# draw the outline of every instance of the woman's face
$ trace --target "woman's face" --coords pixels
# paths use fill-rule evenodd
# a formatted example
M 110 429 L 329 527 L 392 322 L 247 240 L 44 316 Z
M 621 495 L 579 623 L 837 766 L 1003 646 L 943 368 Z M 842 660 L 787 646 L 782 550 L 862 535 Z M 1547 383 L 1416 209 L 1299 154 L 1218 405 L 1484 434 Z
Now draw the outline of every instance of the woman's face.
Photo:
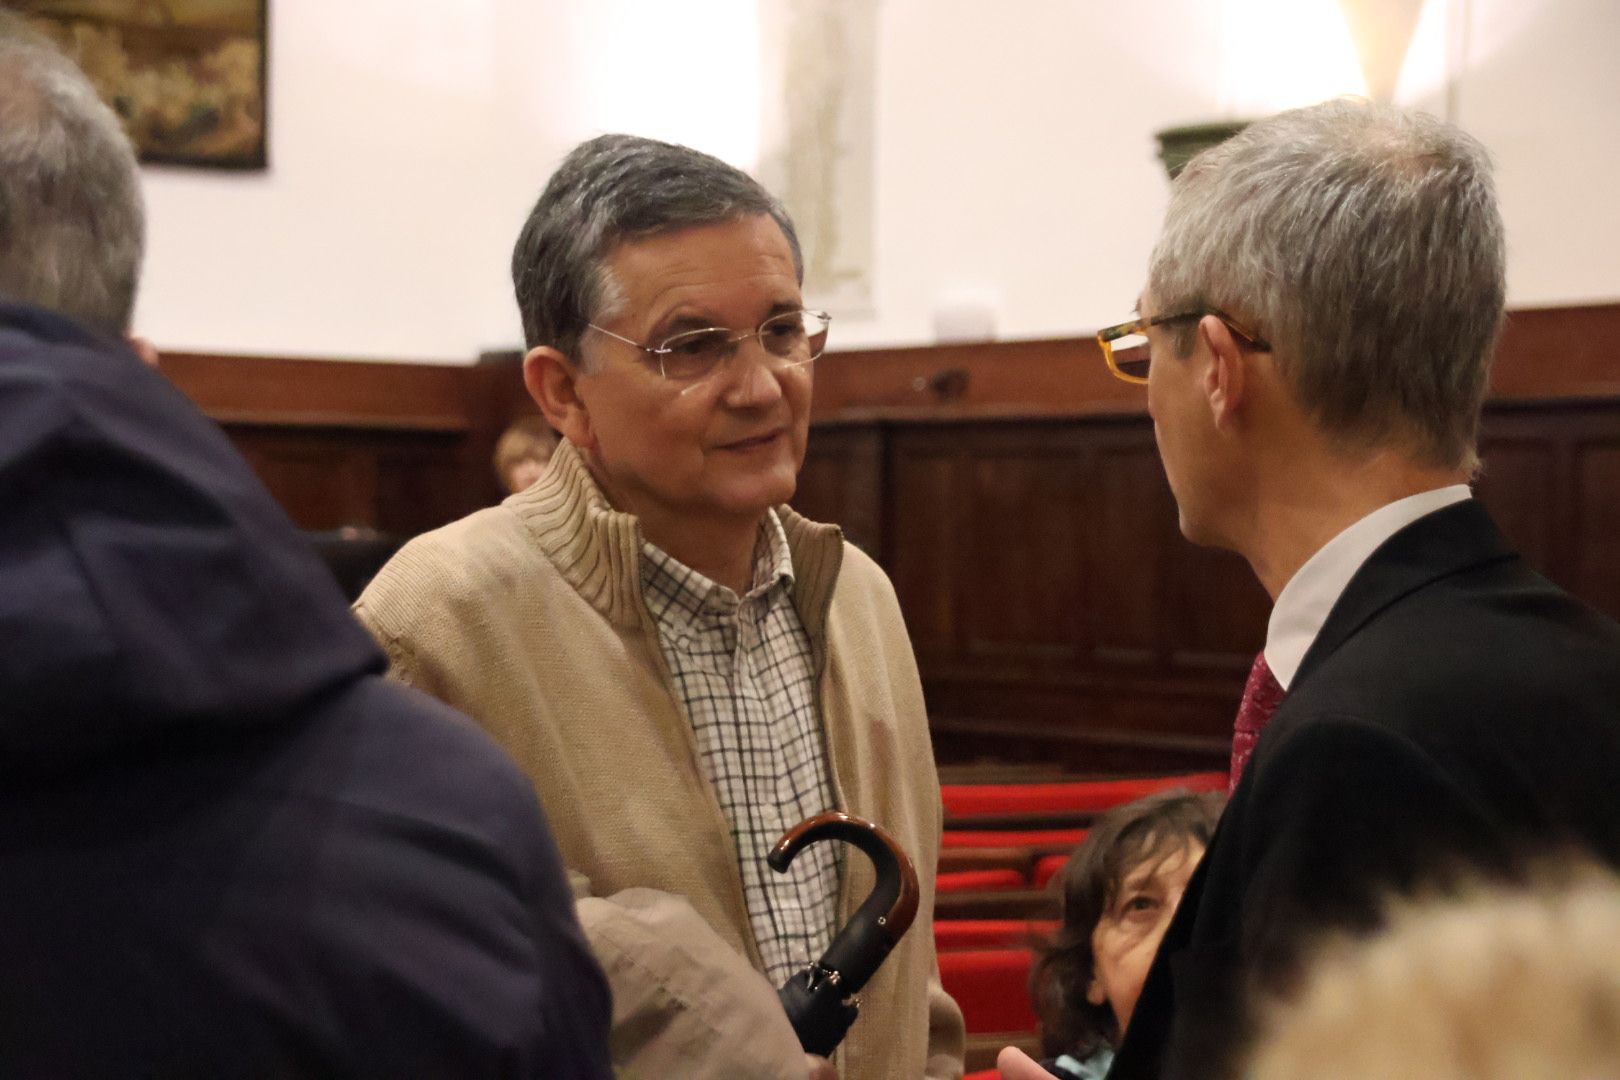
M 1094 974 L 1086 998 L 1093 1005 L 1110 1005 L 1122 1034 L 1126 1029 L 1155 954 L 1196 865 L 1204 852 L 1204 845 L 1190 840 L 1185 846 L 1157 860 L 1150 860 L 1131 868 L 1091 935 Z

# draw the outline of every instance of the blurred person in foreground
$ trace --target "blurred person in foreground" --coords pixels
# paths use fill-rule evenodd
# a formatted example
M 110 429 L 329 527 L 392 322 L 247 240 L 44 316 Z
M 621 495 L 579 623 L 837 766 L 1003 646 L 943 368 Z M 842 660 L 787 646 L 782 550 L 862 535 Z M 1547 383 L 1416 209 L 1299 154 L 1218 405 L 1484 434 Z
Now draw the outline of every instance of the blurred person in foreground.
M 0 1073 L 9 1076 L 330 1076 L 607 1077 L 608 993 L 574 917 L 564 872 L 527 781 L 493 743 L 450 709 L 384 678 L 385 659 L 351 617 L 330 577 L 219 430 L 123 343 L 140 269 L 143 221 L 134 157 L 115 117 L 75 67 L 13 17 L 0 11 L 0 506 L 0 970 Z
M 1195 159 L 1177 180 L 1135 319 L 1100 334 L 1111 368 L 1145 387 L 1160 453 L 1187 538 L 1243 554 L 1274 601 L 1265 647 L 1252 670 L 1235 727 L 1232 800 L 1159 950 L 1109 1075 L 1119 1080 L 1225 1077 L 1246 1034 L 1250 995 L 1286 985 L 1296 971 L 1301 938 L 1325 927 L 1370 931 L 1378 925 L 1383 899 L 1464 871 L 1511 876 L 1526 855 L 1566 845 L 1620 866 L 1620 626 L 1566 595 L 1524 564 L 1471 493 L 1478 432 L 1504 301 L 1503 229 L 1484 149 L 1465 133 L 1430 116 L 1338 100 L 1267 119 Z M 1010 1053 L 1003 1074 L 1028 1075 Z
M 930 924 L 942 813 L 919 677 L 894 592 L 884 573 L 831 526 L 810 522 L 787 508 L 805 452 L 814 362 L 826 345 L 828 316 L 804 307 L 798 241 L 781 203 L 740 170 L 684 146 L 609 134 L 574 148 L 548 181 L 517 240 L 512 271 L 528 349 L 523 370 L 528 391 L 563 440 L 539 481 L 500 504 L 410 542 L 375 578 L 355 609 L 390 654 L 395 676 L 475 716 L 521 763 L 540 794 L 575 882 L 581 919 L 613 986 L 615 1066 L 649 1076 L 778 1078 L 829 1074 L 827 1062 L 807 1059 L 777 999 L 777 987 L 817 958 L 874 885 L 870 861 L 818 843 L 776 875 L 764 857 L 787 828 L 835 807 L 884 826 L 913 859 L 922 885 L 917 923 L 862 992 L 861 1014 L 835 1056 L 839 1073 L 854 1080 L 957 1076 L 962 1069 L 963 1018 L 939 983 Z
M 1398 904 L 1387 929 L 1371 939 L 1331 941 L 1311 960 L 1297 995 L 1264 1010 L 1259 1039 L 1245 1075 L 1252 1080 L 1564 1080 L 1620 1077 L 1620 879 L 1592 867 L 1566 868 L 1526 889 L 1476 889 L 1457 899 Z

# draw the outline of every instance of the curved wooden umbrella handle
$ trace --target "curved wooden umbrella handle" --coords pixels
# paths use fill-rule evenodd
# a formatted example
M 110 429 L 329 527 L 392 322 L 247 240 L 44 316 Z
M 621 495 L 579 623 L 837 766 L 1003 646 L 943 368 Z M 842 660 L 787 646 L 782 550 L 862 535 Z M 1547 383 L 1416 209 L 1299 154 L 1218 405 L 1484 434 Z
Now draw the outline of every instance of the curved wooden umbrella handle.
M 861 849 L 872 859 L 877 879 L 872 892 L 833 941 L 820 963 L 824 968 L 840 972 L 845 993 L 852 994 L 861 987 L 914 922 L 921 894 L 914 864 L 898 843 L 879 825 L 835 810 L 812 816 L 787 831 L 767 857 L 768 864 L 778 872 L 785 872 L 797 854 L 809 845 L 827 839 L 841 839 Z

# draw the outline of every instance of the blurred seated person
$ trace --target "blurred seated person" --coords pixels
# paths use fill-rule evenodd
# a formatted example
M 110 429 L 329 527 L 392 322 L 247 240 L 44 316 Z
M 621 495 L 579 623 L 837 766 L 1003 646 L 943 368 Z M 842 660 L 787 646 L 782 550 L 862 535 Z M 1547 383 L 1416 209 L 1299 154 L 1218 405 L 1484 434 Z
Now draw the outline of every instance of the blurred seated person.
M 1302 990 L 1270 1011 L 1245 1076 L 1252 1080 L 1558 1080 L 1620 1077 L 1620 881 L 1610 871 L 1586 867 L 1563 871 L 1533 887 L 1481 889 L 1463 897 L 1404 904 L 1396 908 L 1387 928 L 1373 938 L 1331 940 L 1307 969 Z
M 84 76 L 16 17 L 0 11 L 0 503 L 0 958 L 0 1075 L 11 1077 L 607 1077 L 608 992 L 575 918 L 562 865 L 526 779 L 488 738 L 444 705 L 384 678 L 384 657 L 352 618 L 330 577 L 218 428 L 124 344 L 141 260 L 143 217 L 134 156 L 118 120 Z
M 1046 1052 L 1057 1056 L 1040 1064 L 1052 1075 L 1068 1080 L 1100 1080 L 1105 1076 L 1168 922 L 1212 835 L 1224 800 L 1218 793 L 1190 793 L 1180 789 L 1156 793 L 1112 809 L 1099 820 L 1053 881 L 1060 901 L 1060 928 L 1043 949 L 1030 977 L 1030 993 L 1040 1016 Z M 1001 1064 L 1009 1068 L 1021 1063 L 1028 1075 L 1040 1075 L 1028 1059 L 1009 1047 Z
M 351 602 L 359 597 L 373 576 L 401 546 L 402 538 L 367 526 L 350 525 L 328 530 L 305 530 L 304 537 L 332 573 L 347 600 Z
M 497 442 L 494 454 L 494 468 L 507 494 L 514 494 L 529 487 L 544 473 L 558 444 L 558 434 L 540 417 L 523 417 L 511 424 L 503 433 Z
M 803 1078 L 828 1067 L 806 1058 L 776 990 L 818 958 L 875 884 L 870 861 L 816 843 L 778 875 L 764 861 L 779 836 L 808 816 L 835 808 L 883 825 L 915 862 L 922 891 L 917 921 L 862 991 L 864 1003 L 834 1062 L 850 1080 L 959 1076 L 965 1043 L 961 1012 L 939 984 L 931 924 L 942 810 L 919 676 L 891 582 L 833 526 L 807 520 L 789 509 L 806 449 L 814 363 L 826 345 L 829 317 L 804 306 L 797 235 L 781 202 L 739 169 L 689 148 L 626 135 L 603 135 L 573 149 L 546 184 L 515 244 L 512 279 L 529 349 L 522 370 L 531 397 L 564 440 L 540 480 L 502 503 L 410 541 L 375 578 L 354 609 L 391 656 L 394 675 L 475 717 L 532 777 L 573 875 L 583 926 L 609 975 L 615 1005 L 614 1066 L 639 1076 Z

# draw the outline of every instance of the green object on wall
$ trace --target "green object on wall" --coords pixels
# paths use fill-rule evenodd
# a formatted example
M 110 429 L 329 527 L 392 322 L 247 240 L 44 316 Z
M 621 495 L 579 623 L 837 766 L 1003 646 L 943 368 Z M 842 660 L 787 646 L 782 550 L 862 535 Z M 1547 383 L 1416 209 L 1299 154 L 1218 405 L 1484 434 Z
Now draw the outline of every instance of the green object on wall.
M 1219 144 L 1245 128 L 1250 120 L 1212 122 L 1172 127 L 1157 132 L 1155 136 L 1159 143 L 1159 156 L 1173 181 L 1193 156 L 1202 151 Z

